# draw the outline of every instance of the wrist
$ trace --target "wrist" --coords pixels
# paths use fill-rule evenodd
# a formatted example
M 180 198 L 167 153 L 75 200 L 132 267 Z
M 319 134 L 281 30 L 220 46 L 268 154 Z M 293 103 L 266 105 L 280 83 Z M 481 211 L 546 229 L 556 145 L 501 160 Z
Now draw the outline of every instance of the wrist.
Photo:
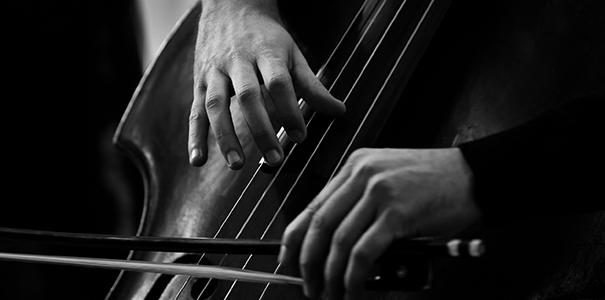
M 473 170 L 469 165 L 463 153 L 460 148 L 454 147 L 452 149 L 456 158 L 455 160 L 458 162 L 459 176 L 457 176 L 461 182 L 460 186 L 463 188 L 460 192 L 463 197 L 465 205 L 466 211 L 472 219 L 476 219 L 481 216 L 481 212 L 479 207 L 476 202 L 474 190 L 475 181 L 474 176 Z

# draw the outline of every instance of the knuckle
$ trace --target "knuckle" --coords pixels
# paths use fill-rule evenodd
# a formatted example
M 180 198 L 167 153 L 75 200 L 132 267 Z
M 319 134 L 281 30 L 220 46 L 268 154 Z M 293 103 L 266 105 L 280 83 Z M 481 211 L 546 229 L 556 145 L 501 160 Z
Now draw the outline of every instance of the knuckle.
M 372 195 L 388 195 L 389 191 L 390 191 L 391 187 L 388 180 L 385 176 L 375 175 L 370 178 L 367 185 L 367 189 L 371 196 Z
M 240 101 L 244 102 L 253 101 L 257 99 L 260 95 L 260 88 L 254 84 L 248 83 L 247 84 L 243 84 L 240 88 L 237 94 L 238 97 Z
M 197 110 L 194 110 L 190 113 L 189 118 L 190 122 L 197 122 L 203 120 L 204 118 L 203 114 Z
M 356 175 L 360 175 L 365 177 L 370 176 L 378 172 L 379 168 L 375 161 L 371 156 L 372 150 L 367 148 L 361 148 L 354 151 L 349 157 L 347 161 L 348 168 L 351 168 Z
M 319 209 L 321 205 L 320 204 L 322 203 L 316 202 L 312 202 L 304 209 L 303 214 L 307 214 L 311 216 L 314 216 Z
M 315 202 L 310 202 L 299 215 L 297 218 L 304 216 L 308 218 L 312 219 L 321 206 L 321 203 Z
M 377 165 L 372 163 L 369 159 L 362 159 L 357 162 L 353 168 L 354 172 L 356 175 L 360 175 L 365 178 L 369 177 L 377 173 L 378 169 Z
M 290 79 L 289 75 L 285 73 L 274 73 L 276 74 L 271 74 L 266 85 L 269 90 L 282 90 L 288 87 L 288 86 Z
M 362 158 L 368 155 L 371 150 L 368 148 L 359 148 L 352 152 L 350 156 L 349 157 L 350 159 L 355 160 Z
M 353 241 L 347 234 L 340 230 L 337 230 L 334 234 L 332 240 L 332 244 L 333 248 L 337 249 L 337 251 L 341 251 L 346 249 L 350 249 L 353 245 Z
M 222 95 L 214 94 L 208 94 L 205 103 L 207 110 L 215 110 L 220 109 L 225 101 L 224 97 Z
M 246 61 L 246 57 L 250 56 L 248 55 L 243 52 L 239 50 L 231 50 L 233 51 L 229 51 L 226 55 L 226 57 L 224 60 L 232 64 L 241 63 Z
M 321 214 L 315 214 L 312 219 L 311 222 L 310 226 L 315 230 L 320 231 L 324 229 L 326 225 L 326 217 Z
M 371 254 L 368 250 L 363 247 L 355 246 L 357 247 L 354 247 L 351 254 L 351 258 L 356 265 L 364 266 L 368 266 L 372 263 Z
M 410 233 L 415 231 L 415 225 L 414 218 L 409 218 L 412 217 L 403 210 L 393 207 L 391 207 L 384 210 L 382 218 L 383 218 L 385 223 L 392 238 L 402 238 L 406 232 Z
M 207 82 L 206 84 L 205 80 L 200 79 L 206 75 L 201 73 L 203 72 L 199 71 L 201 72 L 195 72 L 194 75 L 193 85 L 194 83 L 194 89 L 197 89 L 201 91 L 206 91 L 207 87 Z

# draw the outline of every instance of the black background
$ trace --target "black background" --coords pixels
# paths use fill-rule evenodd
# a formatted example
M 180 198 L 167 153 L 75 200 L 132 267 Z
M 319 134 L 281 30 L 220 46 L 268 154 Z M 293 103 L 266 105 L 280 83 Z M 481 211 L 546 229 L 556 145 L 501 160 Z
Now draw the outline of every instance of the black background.
M 138 18 L 134 1 L 112 0 L 105 1 L 21 1 L 18 5 L 5 11 L 8 15 L 3 44 L 2 83 L 3 87 L 1 128 L 2 150 L 2 199 L 0 209 L 0 226 L 78 232 L 133 234 L 136 228 L 141 207 L 140 186 L 137 171 L 111 143 L 112 135 L 142 73 L 138 51 Z M 118 272 L 0 262 L 0 299 L 103 299 Z M 0 251 L 70 255 L 114 257 L 125 257 L 125 252 L 96 249 L 79 249 L 44 246 L 35 242 L 24 244 L 0 239 Z

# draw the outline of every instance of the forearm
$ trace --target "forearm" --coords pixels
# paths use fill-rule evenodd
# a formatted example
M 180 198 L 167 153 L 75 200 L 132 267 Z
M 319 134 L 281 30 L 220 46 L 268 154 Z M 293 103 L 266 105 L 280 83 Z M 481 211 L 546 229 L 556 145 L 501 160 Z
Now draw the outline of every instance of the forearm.
M 478 205 L 488 219 L 499 219 L 521 215 L 550 214 L 560 214 L 605 209 L 605 205 L 599 196 L 601 183 L 595 173 L 604 169 L 603 156 L 597 145 L 599 123 L 605 100 L 601 97 L 592 97 L 569 102 L 562 106 L 547 112 L 535 120 L 505 132 L 459 146 L 474 173 L 475 197 Z

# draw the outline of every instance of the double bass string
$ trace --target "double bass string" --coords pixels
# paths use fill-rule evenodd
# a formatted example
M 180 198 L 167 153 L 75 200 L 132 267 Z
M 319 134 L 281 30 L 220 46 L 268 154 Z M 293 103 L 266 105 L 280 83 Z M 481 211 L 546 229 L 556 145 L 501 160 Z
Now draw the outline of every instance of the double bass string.
M 362 126 L 366 121 L 369 115 L 385 88 L 403 57 L 407 51 L 411 42 L 415 37 L 418 30 L 423 23 L 428 13 L 433 6 L 435 0 L 431 0 L 413 31 L 407 42 L 390 71 L 387 77 L 376 96 L 373 100 L 370 108 L 366 113 L 361 123 L 358 127 L 354 135 L 333 171 L 328 181 L 332 180 L 358 135 Z M 385 33 L 381 39 L 384 38 L 390 29 L 392 24 L 397 17 L 403 5 L 407 1 L 403 1 L 402 5 L 386 30 Z M 299 175 L 286 197 L 286 199 L 299 181 L 301 176 L 308 164 L 308 161 L 303 170 Z M 259 300 L 263 298 L 270 284 L 271 283 L 266 283 L 262 293 L 259 298 Z M 318 144 L 317 149 L 325 137 L 329 128 L 325 132 Z M 281 266 L 279 263 L 274 270 L 274 274 L 276 274 Z M 351 89 L 351 92 L 355 87 L 357 80 Z M 311 160 L 316 151 L 314 151 L 309 160 Z M 368 63 L 372 59 L 374 52 L 368 61 Z M 380 43 L 374 50 L 375 51 L 380 45 Z M 330 124 L 330 127 L 333 123 L 333 120 Z
M 273 185 L 278 177 L 279 177 L 283 167 L 289 159 L 296 146 L 295 144 L 294 146 L 288 154 L 274 176 L 265 189 L 261 197 L 258 201 L 239 231 L 236 238 L 240 236 L 257 210 L 260 204 L 265 198 L 269 190 Z M 324 65 L 317 74 L 317 76 L 321 76 L 325 69 L 326 65 L 328 65 L 332 58 L 338 50 L 344 39 L 350 31 L 354 23 L 367 5 L 367 0 L 361 6 L 356 15 L 341 38 L 339 42 Z M 328 90 L 331 91 L 338 81 L 344 70 L 348 65 L 352 58 L 355 54 L 361 43 L 367 34 L 370 26 L 366 26 L 366 28 L 339 72 L 335 80 L 333 81 Z M 370 12 L 371 18 L 367 23 L 372 23 L 375 21 L 376 17 L 383 7 L 385 2 L 381 1 L 377 9 L 373 8 L 377 11 L 373 14 Z M 315 116 L 313 112 L 306 126 L 311 123 Z M 233 287 L 237 281 L 232 284 L 232 285 L 225 297 L 228 297 Z M 278 212 L 282 209 L 279 207 L 269 224 L 270 225 Z M 251 256 L 250 256 L 241 268 L 245 268 Z M 224 255 L 219 263 L 222 264 L 227 255 Z M 204 288 L 205 290 L 209 284 L 209 281 Z M 264 237 L 266 233 L 266 229 L 262 236 Z M 283 206 L 284 200 L 280 206 Z
M 294 189 L 300 180 L 320 146 L 323 140 L 324 140 L 334 121 L 331 121 L 328 127 L 324 132 L 318 144 L 308 159 L 280 205 L 260 238 L 262 241 L 283 207 L 290 197 Z M 345 98 L 342 102 L 346 103 L 362 77 L 365 73 L 367 68 L 390 31 L 395 21 L 399 16 L 407 1 L 404 0 L 399 7 L 395 14 L 395 15 L 388 25 L 377 44 L 370 55 Z M 238 281 L 234 281 L 225 298 L 228 297 Z M 378 95 L 373 99 L 372 107 L 379 97 L 384 87 L 384 84 Z M 244 269 L 253 256 L 254 255 L 249 255 L 242 269 Z M 396 63 L 396 66 L 407 49 L 407 44 Z M 393 67 L 387 78 L 387 82 L 391 76 L 395 67 Z M 419 23 L 422 23 L 424 16 L 431 6 L 430 4 Z M 262 298 L 268 286 L 267 284 L 260 296 Z M 350 59 L 361 42 L 361 38 L 353 52 Z M 368 110 L 364 118 L 364 122 L 369 112 L 372 110 Z M 364 33 L 364 37 L 370 27 L 369 25 Z M 279 263 L 274 272 L 275 273 L 279 270 Z M 335 84 L 336 80 L 329 90 L 331 91 Z M 348 145 L 347 150 L 351 147 L 352 142 Z M 375 18 L 380 14 L 377 12 L 374 16 Z M 416 30 L 415 30 L 410 40 L 414 37 Z M 347 151 L 345 151 L 342 157 L 346 156 Z M 272 186 L 270 185 L 267 188 L 267 190 Z M 337 166 L 336 171 L 338 168 L 338 164 Z
M 213 238 L 217 238 L 223 228 L 235 210 L 238 205 L 238 204 L 241 199 L 241 195 L 237 200 L 225 219 L 224 219 L 219 228 L 213 237 Z M 188 276 L 187 278 L 175 296 L 174 299 L 178 299 L 179 297 L 182 293 L 187 285 L 191 280 L 192 276 Z M 206 253 L 202 253 L 204 254 L 201 254 L 199 259 L 196 265 L 201 265 Z M 203 290 L 204 292 L 209 285 L 211 279 L 209 279 L 205 286 L 204 286 Z M 248 188 L 249 186 L 252 181 L 248 182 L 248 183 L 244 189 L 244 193 Z M 260 170 L 258 167 L 253 176 L 253 177 L 257 175 Z M 203 293 L 203 291 L 200 295 L 200 297 Z
M 330 128 L 332 123 L 326 129 L 320 141 L 305 164 L 301 172 L 284 198 L 266 227 L 261 236 L 260 239 L 264 239 L 279 213 L 285 204 L 301 176 L 301 175 L 306 169 L 312 159 L 325 135 Z M 373 16 L 369 24 L 364 30 L 360 38 L 356 44 L 353 50 L 328 90 L 331 91 L 338 81 L 354 55 L 355 55 L 359 47 L 366 36 L 372 24 L 381 11 L 384 6 L 385 2 L 383 1 Z M 346 103 L 351 94 L 351 90 L 355 88 L 360 79 L 363 75 L 367 66 L 378 48 L 380 46 L 392 23 L 392 21 L 385 31 L 377 45 L 374 49 L 368 61 L 364 66 L 361 71 L 348 94 L 344 98 L 343 103 Z M 269 189 L 271 188 L 285 163 L 294 150 L 294 147 L 288 154 L 284 162 L 280 167 L 277 174 L 266 188 L 261 198 L 252 212 L 253 214 L 259 204 L 263 199 Z M 245 269 L 254 255 L 249 255 L 241 269 Z M 232 284 L 225 297 L 225 300 L 229 295 L 237 283 L 236 279 Z M 398 10 L 397 14 L 401 11 L 406 1 L 404 0 Z M 252 216 L 252 213 L 241 229 L 243 230 Z M 315 113 L 313 113 L 308 123 L 310 123 L 315 115 Z M 338 47 L 337 46 L 333 53 L 335 52 Z M 321 74 L 317 73 L 319 77 Z
M 316 76 L 321 76 L 326 66 L 332 59 L 344 39 L 350 31 L 353 26 L 370 0 L 365 0 L 343 34 L 337 45 L 328 58 Z M 213 238 L 217 238 L 227 222 L 230 218 L 240 202 L 241 199 L 248 189 L 252 181 L 250 181 L 244 189 L 225 219 L 222 223 Z M 174 299 L 177 299 L 181 295 L 185 288 L 191 280 L 191 275 L 185 281 L 179 290 Z M 198 297 L 202 295 L 209 285 L 211 278 L 205 285 Z M 284 160 L 284 164 L 288 160 L 296 145 L 294 145 L 291 151 L 287 155 Z M 202 254 L 196 265 L 201 265 L 205 254 Z M 262 167 L 259 166 L 252 177 L 252 178 L 256 177 Z M 282 164 L 276 173 L 274 178 L 278 176 L 281 172 L 283 164 Z M 308 122 L 309 124 L 313 119 L 315 113 L 313 113 Z M 335 80 L 329 89 L 331 90 L 337 80 Z M 345 64 L 348 63 L 351 57 L 354 53 L 353 52 Z M 273 181 L 269 185 L 269 187 L 272 185 Z M 338 75 L 342 74 L 342 70 Z M 262 197 L 258 202 L 262 201 Z M 221 265 L 223 260 L 222 259 L 220 263 Z M 268 190 L 268 188 L 264 191 Z
M 375 105 L 378 99 L 382 94 L 387 84 L 390 80 L 395 70 L 399 64 L 401 60 L 405 54 L 411 42 L 414 38 L 418 30 L 423 23 L 435 0 L 431 0 L 431 1 L 424 12 L 420 20 L 412 33 L 411 37 L 408 40 L 402 51 L 398 57 L 393 67 L 390 71 L 386 79 L 374 100 L 373 101 L 370 108 L 364 117 L 360 125 L 357 129 L 346 149 L 343 154 L 340 158 L 338 163 L 336 167 L 332 173 L 329 179 L 330 180 L 335 176 L 337 171 L 343 162 L 347 154 L 351 148 L 360 131 L 361 127 L 366 121 L 369 115 L 369 113 Z

